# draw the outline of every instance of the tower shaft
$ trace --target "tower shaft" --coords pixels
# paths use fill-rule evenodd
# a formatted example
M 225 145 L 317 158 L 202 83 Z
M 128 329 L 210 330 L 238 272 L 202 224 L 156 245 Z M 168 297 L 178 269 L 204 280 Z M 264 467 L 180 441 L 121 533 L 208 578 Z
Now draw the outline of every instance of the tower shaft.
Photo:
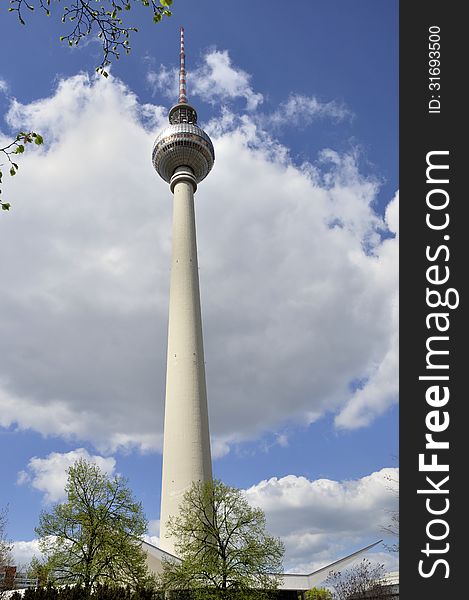
M 168 183 L 173 194 L 173 228 L 166 386 L 160 523 L 160 545 L 163 550 L 175 555 L 174 539 L 168 535 L 168 518 L 179 516 L 181 502 L 186 491 L 196 482 L 203 483 L 212 479 L 211 459 L 199 284 L 194 205 L 194 194 L 198 185 L 210 172 L 215 160 L 213 145 L 209 137 L 197 124 L 197 112 L 186 100 L 184 31 L 181 27 L 179 94 L 178 103 L 169 110 L 169 125 L 159 135 L 155 141 L 152 154 L 153 165 L 160 176 Z
M 171 179 L 171 187 L 174 196 L 173 213 L 171 282 L 170 287 L 167 368 L 164 431 L 163 464 L 160 527 L 161 548 L 174 555 L 174 540 L 166 537 L 168 516 L 178 516 L 180 503 L 186 490 L 196 481 L 204 482 L 211 479 L 212 475 L 205 373 L 197 255 L 194 203 L 195 179 L 189 167 L 179 167 Z

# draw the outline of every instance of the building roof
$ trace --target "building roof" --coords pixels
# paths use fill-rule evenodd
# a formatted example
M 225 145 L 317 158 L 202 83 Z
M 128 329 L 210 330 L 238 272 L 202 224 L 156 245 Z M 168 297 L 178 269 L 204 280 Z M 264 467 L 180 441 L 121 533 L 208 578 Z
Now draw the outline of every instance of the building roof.
M 353 553 L 308 574 L 284 573 L 280 589 L 289 590 L 306 591 L 316 586 L 325 580 L 331 571 L 337 571 L 342 569 L 348 565 L 361 555 L 380 543 L 383 540 L 379 540 Z M 179 558 L 149 543 L 144 541 L 141 546 L 152 558 L 162 562 L 164 558 L 179 561 Z

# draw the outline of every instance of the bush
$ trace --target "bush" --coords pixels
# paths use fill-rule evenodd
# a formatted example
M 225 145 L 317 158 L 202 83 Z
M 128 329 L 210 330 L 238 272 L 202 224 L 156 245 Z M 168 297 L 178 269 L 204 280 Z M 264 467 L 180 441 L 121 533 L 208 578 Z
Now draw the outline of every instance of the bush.
M 16 592 L 12 595 L 11 600 L 163 600 L 162 595 L 150 588 L 139 588 L 132 590 L 128 587 L 124 587 L 103 585 L 99 585 L 88 595 L 86 590 L 82 587 L 76 586 L 55 587 L 49 586 L 35 589 L 31 588 L 25 590 L 24 595 Z

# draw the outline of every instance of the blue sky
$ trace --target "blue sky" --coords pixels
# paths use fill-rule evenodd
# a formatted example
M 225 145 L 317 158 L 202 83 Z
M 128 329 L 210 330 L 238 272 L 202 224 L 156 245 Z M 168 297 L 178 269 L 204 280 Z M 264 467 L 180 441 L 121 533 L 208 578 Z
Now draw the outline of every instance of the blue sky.
M 382 537 L 380 530 L 396 502 L 385 477 L 396 477 L 398 446 L 397 380 L 398 2 L 330 0 L 297 2 L 293 7 L 260 0 L 242 11 L 237 3 L 175 0 L 172 17 L 155 27 L 142 7 L 129 13 L 141 30 L 133 36 L 131 54 L 112 65 L 108 81 L 93 75 L 101 47 L 94 41 L 72 50 L 57 41 L 64 28 L 57 19 L 31 12 L 24 28 L 1 7 L 0 33 L 9 58 L 0 65 L 0 134 L 4 140 L 20 128 L 34 128 L 45 135 L 45 148 L 29 150 L 21 159 L 19 176 L 4 185 L 13 209 L 0 219 L 0 239 L 9 259 L 0 266 L 3 311 L 0 317 L 0 446 L 4 459 L 0 506 L 9 505 L 9 536 L 16 541 L 17 561 L 26 561 L 35 549 L 34 530 L 40 510 L 61 498 L 64 468 L 78 455 L 94 456 L 107 471 L 123 473 L 143 505 L 154 537 L 158 532 L 171 215 L 170 191 L 151 169 L 151 145 L 174 100 L 180 25 L 186 29 L 188 96 L 215 145 L 216 167 L 195 195 L 210 418 L 215 476 L 247 490 L 248 497 L 265 509 L 271 530 L 287 542 L 287 568 L 312 569 Z M 396 562 L 379 547 L 378 556 L 394 569 Z

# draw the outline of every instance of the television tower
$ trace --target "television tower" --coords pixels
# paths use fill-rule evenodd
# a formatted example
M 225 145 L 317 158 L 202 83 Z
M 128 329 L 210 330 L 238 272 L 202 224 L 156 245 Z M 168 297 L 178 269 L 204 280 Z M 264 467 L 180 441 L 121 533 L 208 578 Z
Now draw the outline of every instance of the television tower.
M 179 100 L 169 111 L 169 125 L 158 135 L 153 148 L 152 159 L 154 167 L 160 176 L 169 183 L 173 198 L 172 256 L 170 290 L 166 388 L 164 427 L 163 460 L 160 523 L 160 548 L 175 555 L 174 540 L 167 536 L 167 518 L 178 515 L 180 503 L 185 492 L 194 482 L 211 480 L 212 474 L 201 314 L 194 206 L 194 195 L 198 184 L 209 174 L 214 162 L 214 150 L 210 138 L 197 124 L 197 111 L 187 102 L 184 39 L 184 29 L 181 27 L 179 86 Z

